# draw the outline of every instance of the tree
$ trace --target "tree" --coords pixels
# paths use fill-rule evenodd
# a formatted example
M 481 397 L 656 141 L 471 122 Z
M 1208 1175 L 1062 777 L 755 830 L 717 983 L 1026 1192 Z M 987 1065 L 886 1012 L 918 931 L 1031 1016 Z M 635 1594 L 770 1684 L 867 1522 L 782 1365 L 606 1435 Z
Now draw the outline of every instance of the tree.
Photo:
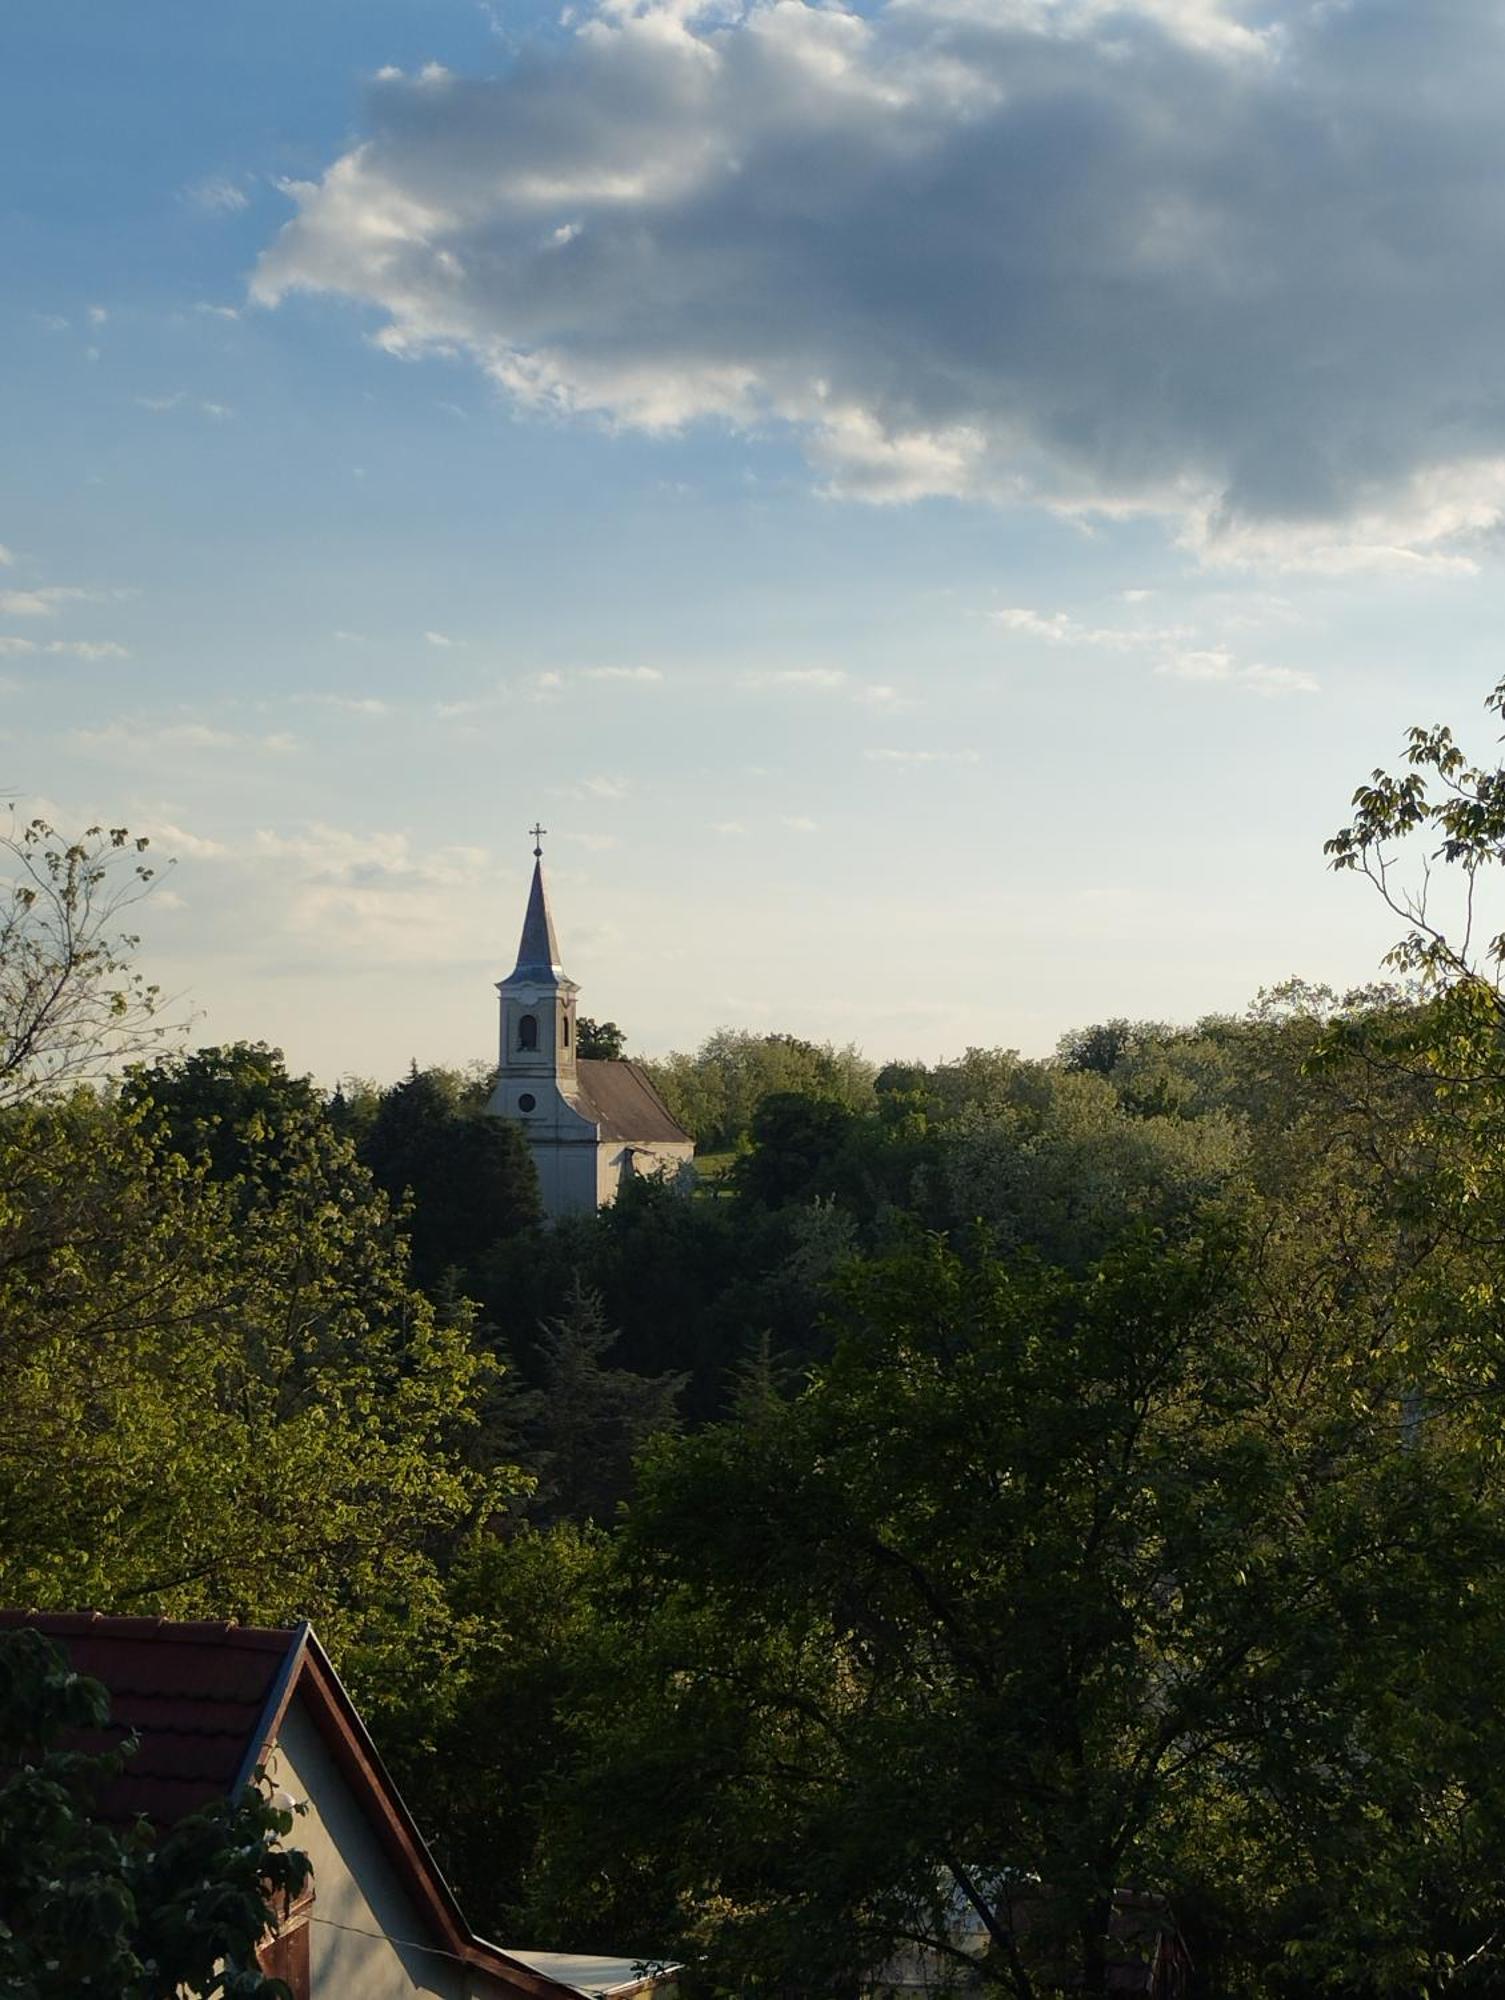
M 594 1632 L 596 1580 L 604 1565 L 605 1536 L 591 1529 L 560 1523 L 544 1530 L 523 1524 L 503 1537 L 476 1536 L 460 1548 L 446 1584 L 459 1641 L 441 1673 L 413 1683 L 411 1704 L 389 1711 L 383 1753 L 470 1919 L 486 1936 L 516 1935 L 526 1927 L 525 1885 L 548 1795 L 567 1750 L 566 1724 L 577 1684 L 577 1658 Z
M 1505 863 L 1505 768 L 1471 764 L 1446 724 L 1410 729 L 1404 776 L 1376 769 L 1353 796 L 1354 819 L 1325 844 L 1334 868 L 1362 872 L 1408 928 L 1388 957 L 1401 972 L 1419 975 L 1427 992 L 1467 987 L 1474 1004 L 1491 1004 L 1505 1022 L 1501 983 L 1505 968 L 1505 929 L 1478 937 L 1476 890 L 1483 871 Z M 1414 840 L 1430 847 L 1418 886 L 1397 876 L 1397 847 Z M 1457 921 L 1436 909 L 1437 887 L 1456 890 Z M 1487 697 L 1486 709 L 1505 720 L 1504 680 Z M 1437 859 L 1456 872 L 1435 883 L 1429 865 Z
M 624 1057 L 626 1045 L 626 1034 L 613 1020 L 598 1022 L 589 1017 L 579 1016 L 576 1025 L 576 1039 L 577 1055 L 585 1059 L 617 1061 Z
M 854 1046 L 818 1045 L 795 1036 L 720 1029 L 693 1054 L 674 1053 L 662 1062 L 646 1065 L 673 1115 L 703 1148 L 718 1150 L 738 1146 L 746 1137 L 759 1104 L 772 1093 L 791 1092 L 829 1099 L 861 1112 L 872 1109 L 874 1069 Z
M 686 1381 L 682 1374 L 641 1375 L 606 1365 L 605 1358 L 619 1337 L 608 1325 L 601 1296 L 578 1281 L 572 1285 L 563 1314 L 545 1327 L 540 1344 L 542 1394 L 530 1436 L 540 1480 L 539 1506 L 546 1518 L 609 1521 L 631 1488 L 633 1458 L 649 1437 L 676 1427 L 675 1406 Z
M 835 1181 L 834 1168 L 855 1121 L 854 1113 L 838 1102 L 781 1091 L 763 1098 L 750 1125 L 751 1150 L 737 1161 L 734 1182 L 740 1192 L 769 1208 L 830 1193 Z
M 313 1615 L 338 1647 L 370 1646 L 368 1677 L 394 1632 L 445 1616 L 436 1561 L 446 1540 L 492 1509 L 510 1483 L 504 1471 L 479 1470 L 468 1457 L 492 1364 L 477 1349 L 467 1313 L 440 1314 L 408 1284 L 405 1249 L 386 1202 L 343 1144 L 316 1124 L 288 1128 L 272 1175 L 211 1180 L 204 1162 L 188 1162 L 137 1112 L 85 1097 L 11 1110 L 0 1125 L 0 1602 L 270 1620 Z
M 274 1807 L 259 1789 L 191 1815 L 159 1835 L 142 1821 L 123 1833 L 95 1816 L 92 1796 L 100 1783 L 118 1773 L 133 1748 L 94 1756 L 66 1746 L 78 1736 L 98 1733 L 108 1718 L 108 1697 L 99 1683 L 71 1672 L 61 1651 L 36 1631 L 23 1628 L 0 1636 L 0 1991 L 30 2000 L 170 2000 L 189 1994 L 201 2000 L 287 2000 L 287 1986 L 258 1972 L 255 1954 L 278 1904 L 298 1895 L 311 1872 L 306 1854 L 281 1844 L 294 1827 L 293 1814 Z
M 125 913 L 148 893 L 157 871 L 141 858 L 150 843 L 122 827 L 91 826 L 71 840 L 40 817 L 0 833 L 0 848 L 12 865 L 8 898 L 0 898 L 0 1107 L 106 1074 L 121 1063 L 159 1046 L 176 1029 L 162 1018 L 162 991 L 135 972 L 130 962 L 138 939 L 118 927 Z
M 206 1047 L 131 1069 L 121 1092 L 126 1110 L 141 1113 L 161 1142 L 190 1162 L 203 1162 L 214 1180 L 251 1182 L 275 1172 L 277 1159 L 311 1131 L 329 1124 L 320 1095 L 309 1078 L 290 1076 L 281 1051 L 260 1042 Z
M 383 1094 L 375 1119 L 361 1145 L 361 1159 L 394 1202 L 408 1202 L 414 1275 L 418 1283 L 432 1292 L 448 1271 L 465 1271 L 481 1262 L 499 1240 L 535 1229 L 542 1215 L 537 1176 L 528 1144 L 517 1124 L 465 1106 L 456 1081 L 440 1071 L 420 1071 L 415 1066 L 407 1078 Z
M 1405 1356 L 1360 1347 L 1354 1325 L 1265 1320 L 1245 1251 L 1215 1237 L 1171 1253 L 1144 1237 L 1081 1281 L 1025 1265 L 966 1263 L 936 1243 L 847 1274 L 836 1354 L 793 1403 L 763 1399 L 757 1420 L 657 1446 L 621 1538 L 618 1592 L 593 1694 L 578 1705 L 574 1770 L 546 1818 L 537 1894 L 543 1912 L 689 1954 L 715 1994 L 850 1993 L 906 1940 L 1014 1999 L 1109 1992 L 1113 1892 L 1140 1888 L 1203 1925 L 1210 1992 L 1250 1994 L 1419 1992 L 1417 1963 L 1492 1964 L 1505 1883 L 1483 1853 L 1502 1804 L 1494 1715 L 1505 1617 L 1494 1567 L 1505 1544 L 1499 1495 L 1482 1452 L 1408 1452 L 1398 1418 Z M 987 1935 L 980 1963 L 956 1948 L 957 1895 Z

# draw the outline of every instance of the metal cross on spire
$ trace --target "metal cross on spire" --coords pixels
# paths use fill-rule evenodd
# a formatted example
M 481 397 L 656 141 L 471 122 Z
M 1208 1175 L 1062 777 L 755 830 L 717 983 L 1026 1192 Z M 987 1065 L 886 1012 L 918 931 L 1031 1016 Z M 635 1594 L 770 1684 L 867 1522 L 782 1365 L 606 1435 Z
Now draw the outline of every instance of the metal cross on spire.
M 535 858 L 541 859 L 542 850 L 541 843 L 542 839 L 548 831 L 539 824 L 535 824 L 529 831 L 535 842 L 534 849 Z

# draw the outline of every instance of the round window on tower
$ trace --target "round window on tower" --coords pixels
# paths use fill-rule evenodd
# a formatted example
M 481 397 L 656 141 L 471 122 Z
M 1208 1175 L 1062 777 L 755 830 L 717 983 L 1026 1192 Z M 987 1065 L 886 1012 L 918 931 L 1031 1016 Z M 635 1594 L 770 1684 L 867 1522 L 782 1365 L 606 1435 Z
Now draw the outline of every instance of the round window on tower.
M 532 1112 L 536 1106 L 536 1099 L 532 1093 L 524 1092 L 518 1097 L 518 1108 L 524 1114 Z

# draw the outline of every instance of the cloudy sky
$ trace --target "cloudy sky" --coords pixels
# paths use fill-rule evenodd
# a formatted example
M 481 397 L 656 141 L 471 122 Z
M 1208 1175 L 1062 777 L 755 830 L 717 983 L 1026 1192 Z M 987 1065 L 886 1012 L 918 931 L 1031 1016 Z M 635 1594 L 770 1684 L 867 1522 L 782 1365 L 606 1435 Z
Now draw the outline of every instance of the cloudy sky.
M 927 1057 L 998 1042 L 1043 1052 L 1064 1028 L 1116 1013 L 1192 1018 L 1294 973 L 1342 984 L 1371 976 L 1394 926 L 1320 855 L 1354 785 L 1415 720 L 1456 719 L 1487 744 L 1478 703 L 1505 670 L 1505 9 L 1467 0 L 880 0 L 864 6 L 637 0 L 543 8 L 521 0 L 10 1 L 0 33 L 0 662 L 5 785 L 71 824 L 98 814 L 146 830 L 177 863 L 145 921 L 147 965 L 198 1010 L 200 1038 L 265 1037 L 325 1078 L 485 1054 L 520 920 L 532 819 L 544 819 L 565 956 L 589 1012 L 615 1016 L 645 1050 L 688 1045 L 720 1023 L 779 1028 Z

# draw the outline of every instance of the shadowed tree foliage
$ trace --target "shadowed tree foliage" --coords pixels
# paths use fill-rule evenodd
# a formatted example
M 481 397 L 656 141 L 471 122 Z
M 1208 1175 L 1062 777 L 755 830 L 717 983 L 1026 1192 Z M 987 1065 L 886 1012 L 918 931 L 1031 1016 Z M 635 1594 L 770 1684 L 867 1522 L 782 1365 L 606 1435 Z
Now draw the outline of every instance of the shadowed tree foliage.
M 738 1160 L 733 1178 L 739 1191 L 765 1206 L 774 1207 L 833 1193 L 838 1177 L 838 1163 L 857 1116 L 840 1102 L 781 1091 L 762 1099 L 748 1128 L 752 1148 Z
M 632 1487 L 632 1459 L 650 1436 L 677 1428 L 676 1404 L 686 1382 L 684 1374 L 643 1375 L 606 1363 L 620 1336 L 608 1324 L 600 1294 L 575 1281 L 560 1316 L 544 1326 L 539 1345 L 541 1392 L 529 1435 L 540 1486 L 534 1509 L 545 1519 L 609 1522 Z
M 95 1788 L 120 1770 L 131 1749 L 92 1756 L 66 1746 L 72 1736 L 99 1731 L 108 1718 L 108 1698 L 100 1684 L 71 1672 L 61 1651 L 39 1633 L 24 1628 L 0 1634 L 0 1990 L 21 2000 L 242 2000 L 287 2000 L 287 1987 L 257 1971 L 256 1952 L 276 1900 L 297 1895 L 309 1875 L 307 1856 L 282 1842 L 294 1827 L 294 1815 L 272 1807 L 258 1790 L 193 1814 L 159 1835 L 142 1822 L 122 1833 L 93 1816 Z
M 490 1117 L 463 1101 L 455 1079 L 447 1073 L 414 1068 L 406 1080 L 384 1093 L 374 1120 L 361 1145 L 361 1159 L 393 1201 L 408 1201 L 414 1278 L 423 1287 L 432 1290 L 449 1271 L 463 1272 L 482 1261 L 499 1240 L 534 1229 L 542 1218 L 537 1176 L 525 1137 L 513 1121 Z
M 658 1446 L 621 1539 L 592 1693 L 577 1711 L 578 1755 L 545 1821 L 536 1895 L 554 1923 L 689 1955 L 714 1994 L 848 1993 L 907 1940 L 970 1972 L 973 1990 L 1028 2000 L 1114 1991 L 1109 1920 L 1117 1888 L 1159 1895 L 1205 1943 L 1210 1993 L 1288 2000 L 1317 1991 L 1369 1996 L 1441 1992 L 1447 1966 L 1491 1968 L 1450 1990 L 1493 1991 L 1505 1875 L 1488 1845 L 1502 1813 L 1505 1520 L 1493 1454 L 1460 1434 L 1446 1451 L 1408 1449 L 1403 1420 L 1409 1354 L 1365 1305 L 1350 1319 L 1291 1321 L 1263 1308 L 1264 1272 L 1233 1239 L 1168 1251 L 1144 1235 L 1084 1280 L 924 1248 L 847 1274 L 836 1355 L 794 1402 L 761 1397 L 754 1419 Z M 956 1949 L 957 1894 L 984 1934 L 980 1963 Z

